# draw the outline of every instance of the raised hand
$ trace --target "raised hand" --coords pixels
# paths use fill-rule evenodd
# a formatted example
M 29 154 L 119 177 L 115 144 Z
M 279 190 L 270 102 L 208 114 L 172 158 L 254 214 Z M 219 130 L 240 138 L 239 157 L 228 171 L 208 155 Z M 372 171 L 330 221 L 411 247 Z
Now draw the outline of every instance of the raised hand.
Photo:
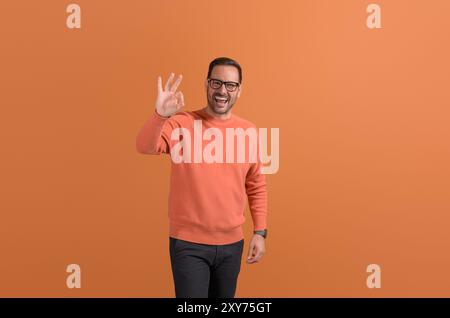
M 171 73 L 167 81 L 163 91 L 162 84 L 162 80 L 161 76 L 158 76 L 158 93 L 156 101 L 156 110 L 158 114 L 165 117 L 169 117 L 174 114 L 180 109 L 184 106 L 184 97 L 181 91 L 176 92 L 177 89 L 182 79 L 182 75 L 180 74 L 175 82 L 171 86 L 171 83 L 174 77 L 174 73 Z

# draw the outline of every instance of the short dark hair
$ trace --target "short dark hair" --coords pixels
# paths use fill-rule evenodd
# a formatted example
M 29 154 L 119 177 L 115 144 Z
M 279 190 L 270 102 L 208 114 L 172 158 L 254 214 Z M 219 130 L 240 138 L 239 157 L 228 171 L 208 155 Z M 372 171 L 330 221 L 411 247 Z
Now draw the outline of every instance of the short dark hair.
M 226 57 L 219 57 L 215 59 L 209 64 L 209 68 L 207 77 L 209 78 L 211 74 L 214 67 L 218 65 L 228 65 L 236 67 L 238 71 L 239 75 L 239 83 L 243 82 L 242 81 L 242 71 L 241 67 L 238 62 L 230 58 Z

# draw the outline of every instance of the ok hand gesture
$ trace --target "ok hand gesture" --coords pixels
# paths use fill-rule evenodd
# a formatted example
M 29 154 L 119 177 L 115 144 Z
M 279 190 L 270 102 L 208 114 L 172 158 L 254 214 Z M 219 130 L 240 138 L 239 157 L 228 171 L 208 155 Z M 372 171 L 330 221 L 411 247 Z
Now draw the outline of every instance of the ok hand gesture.
M 156 110 L 158 114 L 164 117 L 169 117 L 174 114 L 180 109 L 184 106 L 184 97 L 181 91 L 176 92 L 177 89 L 182 79 L 182 75 L 180 74 L 175 82 L 171 86 L 171 83 L 174 77 L 174 73 L 171 73 L 163 91 L 162 84 L 162 80 L 161 76 L 158 76 L 158 93 L 156 101 Z

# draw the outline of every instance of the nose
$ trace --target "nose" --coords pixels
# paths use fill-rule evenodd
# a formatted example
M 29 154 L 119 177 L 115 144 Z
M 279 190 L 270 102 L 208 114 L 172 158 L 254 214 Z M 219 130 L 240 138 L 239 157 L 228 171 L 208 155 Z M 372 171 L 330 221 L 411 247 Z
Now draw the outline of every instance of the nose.
M 227 91 L 225 87 L 225 84 L 224 84 L 219 88 L 219 92 L 224 95 L 227 95 Z

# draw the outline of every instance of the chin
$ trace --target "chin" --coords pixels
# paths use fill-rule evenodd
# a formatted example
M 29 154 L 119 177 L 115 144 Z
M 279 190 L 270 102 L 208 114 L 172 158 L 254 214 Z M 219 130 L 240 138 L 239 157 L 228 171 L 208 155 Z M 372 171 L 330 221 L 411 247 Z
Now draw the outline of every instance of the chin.
M 220 114 L 224 114 L 228 112 L 229 110 L 229 108 L 224 109 L 218 108 L 214 108 L 214 112 Z

